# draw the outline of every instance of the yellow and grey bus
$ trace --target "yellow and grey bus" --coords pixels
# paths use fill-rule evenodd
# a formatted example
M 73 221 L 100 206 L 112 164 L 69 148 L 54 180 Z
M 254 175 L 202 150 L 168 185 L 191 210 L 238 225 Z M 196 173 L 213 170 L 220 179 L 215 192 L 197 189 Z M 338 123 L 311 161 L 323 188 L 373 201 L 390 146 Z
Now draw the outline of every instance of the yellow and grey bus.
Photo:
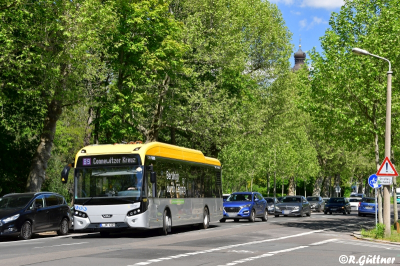
M 159 228 L 161 233 L 165 235 L 171 232 L 172 226 L 197 224 L 204 229 L 208 228 L 210 222 L 219 221 L 223 216 L 223 208 L 221 174 L 221 164 L 217 159 L 206 157 L 199 151 L 157 142 L 145 144 L 135 142 L 127 144 L 101 145 L 93 145 L 82 148 L 76 155 L 74 166 L 74 230 L 99 231 L 104 237 L 114 230 L 129 229 L 146 229 Z M 62 173 L 62 181 L 66 183 L 71 165 L 65 167 Z

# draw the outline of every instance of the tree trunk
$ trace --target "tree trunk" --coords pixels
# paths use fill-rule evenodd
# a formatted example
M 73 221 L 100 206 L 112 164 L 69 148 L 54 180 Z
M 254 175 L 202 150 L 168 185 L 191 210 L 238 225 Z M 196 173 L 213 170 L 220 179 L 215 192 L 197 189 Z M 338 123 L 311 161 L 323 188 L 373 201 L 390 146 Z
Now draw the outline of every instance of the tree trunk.
M 288 195 L 291 196 L 295 196 L 294 177 L 292 176 L 290 177 L 289 178 L 288 191 Z
M 322 176 L 318 176 L 316 180 L 314 186 L 312 195 L 315 196 L 320 196 L 321 192 L 321 186 L 323 181 L 323 177 Z
M 97 107 L 96 110 L 96 115 L 95 113 L 96 119 L 96 121 L 94 129 L 94 144 L 99 144 L 99 133 L 100 127 L 99 122 L 100 114 L 101 110 L 100 112 L 100 107 Z
M 84 146 L 88 146 L 90 143 L 91 138 L 92 134 L 92 133 L 90 128 L 93 121 L 94 113 L 94 111 L 92 107 L 90 107 L 88 111 L 88 117 L 86 126 L 85 130 L 84 145 Z
M 170 130 L 171 139 L 171 143 L 172 145 L 176 145 L 175 130 L 175 128 L 171 127 Z
M 51 156 L 51 152 L 55 134 L 56 130 L 56 124 L 58 120 L 62 113 L 62 106 L 61 102 L 53 99 L 48 106 L 43 128 L 40 138 L 40 142 L 37 149 L 32 161 L 31 168 L 28 178 L 27 182 L 26 191 L 31 192 L 39 192 L 43 183 L 45 179 L 45 172 L 47 168 L 47 163 Z

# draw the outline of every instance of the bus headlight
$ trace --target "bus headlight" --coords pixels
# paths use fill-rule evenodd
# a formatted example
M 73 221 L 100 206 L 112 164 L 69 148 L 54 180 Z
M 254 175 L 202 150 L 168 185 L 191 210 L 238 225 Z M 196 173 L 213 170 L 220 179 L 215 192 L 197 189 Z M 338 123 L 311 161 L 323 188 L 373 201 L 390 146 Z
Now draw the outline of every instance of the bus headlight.
M 130 210 L 127 214 L 127 216 L 133 216 L 139 214 L 141 212 L 140 209 L 141 208 L 136 208 L 138 209 Z
M 74 216 L 82 217 L 83 218 L 87 218 L 88 216 L 86 213 L 79 211 L 76 210 L 74 213 Z

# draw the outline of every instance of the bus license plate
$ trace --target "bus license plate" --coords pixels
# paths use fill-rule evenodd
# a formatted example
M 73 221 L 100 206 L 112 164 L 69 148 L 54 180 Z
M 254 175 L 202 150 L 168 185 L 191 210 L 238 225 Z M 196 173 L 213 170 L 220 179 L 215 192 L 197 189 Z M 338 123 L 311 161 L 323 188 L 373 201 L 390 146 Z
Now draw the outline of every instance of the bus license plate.
M 99 225 L 101 226 L 100 227 L 106 228 L 107 226 L 107 228 L 111 227 L 115 227 L 115 223 L 103 223 Z

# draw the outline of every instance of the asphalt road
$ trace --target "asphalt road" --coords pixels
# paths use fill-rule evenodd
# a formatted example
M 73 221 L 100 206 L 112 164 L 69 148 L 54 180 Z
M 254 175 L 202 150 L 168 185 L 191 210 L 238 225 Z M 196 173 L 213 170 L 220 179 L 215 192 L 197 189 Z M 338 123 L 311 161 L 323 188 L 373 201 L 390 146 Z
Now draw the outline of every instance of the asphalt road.
M 98 233 L 84 234 L 73 234 L 63 237 L 59 237 L 52 233 L 37 235 L 31 240 L 24 241 L 12 239 L 0 239 L 0 265 L 83 265 L 106 266 L 149 265 L 153 266 L 170 265 L 178 266 L 195 265 L 225 266 L 236 265 L 302 265 L 306 266 L 317 265 L 349 265 L 340 263 L 339 258 L 346 255 L 349 260 L 353 255 L 355 263 L 350 265 L 362 265 L 364 259 L 364 265 L 388 265 L 383 263 L 366 263 L 367 257 L 394 258 L 394 264 L 400 264 L 400 246 L 387 244 L 381 244 L 357 240 L 349 235 L 352 231 L 359 231 L 361 227 L 370 227 L 374 225 L 374 217 L 358 217 L 354 212 L 350 215 L 325 215 L 321 213 L 314 213 L 309 217 L 282 217 L 276 218 L 270 215 L 268 222 L 263 222 L 258 218 L 254 224 L 244 221 L 239 222 L 213 223 L 208 230 L 199 230 L 193 226 L 174 228 L 172 233 L 167 236 L 159 236 L 156 231 L 131 231 L 112 235 L 103 239 Z

